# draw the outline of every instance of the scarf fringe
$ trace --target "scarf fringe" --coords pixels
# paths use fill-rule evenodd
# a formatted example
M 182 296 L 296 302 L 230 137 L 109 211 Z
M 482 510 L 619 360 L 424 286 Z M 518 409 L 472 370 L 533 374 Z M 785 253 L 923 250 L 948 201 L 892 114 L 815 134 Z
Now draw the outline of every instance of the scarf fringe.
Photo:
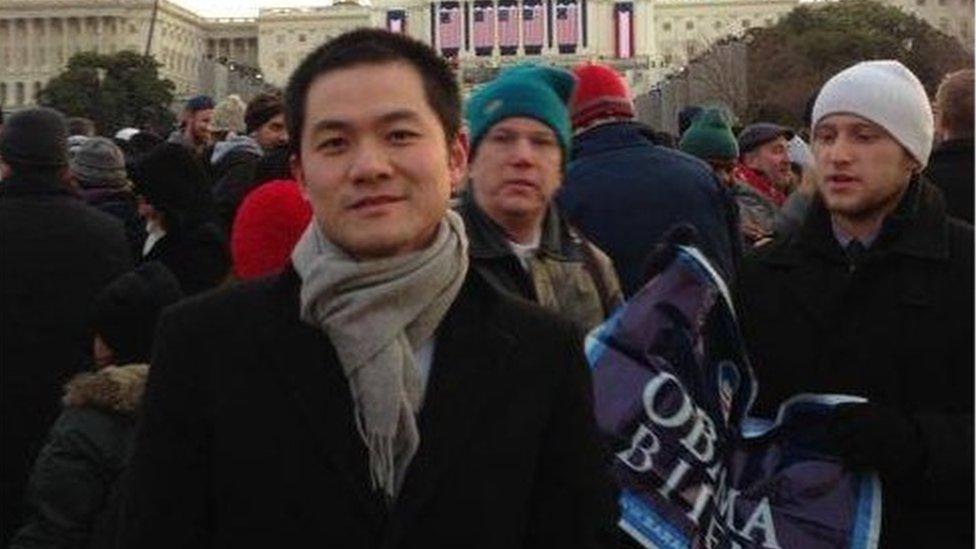
M 362 439 L 368 450 L 370 478 L 372 489 L 382 491 L 388 501 L 392 501 L 395 497 L 396 492 L 394 446 L 394 437 L 385 435 L 375 432 L 366 432 L 361 414 L 356 412 L 356 424 Z

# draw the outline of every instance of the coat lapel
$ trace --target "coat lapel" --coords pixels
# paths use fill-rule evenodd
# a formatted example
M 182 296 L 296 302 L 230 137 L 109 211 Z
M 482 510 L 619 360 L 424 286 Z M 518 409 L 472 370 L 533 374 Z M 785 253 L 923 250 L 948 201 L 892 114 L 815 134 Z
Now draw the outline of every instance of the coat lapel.
M 508 376 L 500 359 L 509 354 L 515 338 L 492 322 L 490 301 L 496 294 L 472 269 L 468 275 L 462 290 L 438 329 L 432 372 L 419 421 L 421 444 L 409 469 L 395 506 L 390 540 L 393 546 L 426 502 L 437 490 L 439 481 L 447 468 L 458 459 L 471 437 L 475 435 L 479 418 L 488 411 L 486 406 L 490 401 L 498 402 Z
M 299 321 L 298 276 L 290 269 L 279 277 L 274 290 L 273 303 L 276 322 L 269 324 L 264 335 L 267 339 L 264 347 L 274 350 L 274 365 L 285 381 L 293 399 L 304 415 L 309 428 L 325 458 L 329 459 L 363 508 L 379 527 L 385 522 L 385 507 L 380 496 L 371 490 L 367 470 L 368 456 L 354 423 L 352 402 L 347 383 L 333 347 L 323 333 Z

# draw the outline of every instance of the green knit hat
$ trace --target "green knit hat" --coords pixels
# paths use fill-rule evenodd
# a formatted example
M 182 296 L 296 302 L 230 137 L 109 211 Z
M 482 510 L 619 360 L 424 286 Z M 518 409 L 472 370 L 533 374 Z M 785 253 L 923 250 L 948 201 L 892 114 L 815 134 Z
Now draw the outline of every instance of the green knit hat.
M 738 143 L 721 109 L 711 108 L 703 111 L 697 116 L 681 138 L 679 145 L 680 150 L 702 159 L 719 159 L 736 160 L 739 155 Z
M 504 119 L 514 117 L 526 117 L 535 119 L 547 125 L 555 132 L 562 150 L 564 163 L 568 160 L 572 134 L 568 105 L 576 84 L 575 78 L 571 72 L 562 69 L 533 65 L 520 65 L 507 70 L 472 94 L 466 105 L 465 116 L 470 134 L 472 152 L 476 150 L 480 141 L 492 126 Z

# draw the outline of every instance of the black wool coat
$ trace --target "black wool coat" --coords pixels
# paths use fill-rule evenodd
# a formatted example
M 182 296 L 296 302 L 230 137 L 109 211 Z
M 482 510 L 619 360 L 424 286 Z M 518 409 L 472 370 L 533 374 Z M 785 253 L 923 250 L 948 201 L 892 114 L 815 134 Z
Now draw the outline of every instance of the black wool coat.
M 140 549 L 212 547 L 590 547 L 599 533 L 612 529 L 615 507 L 604 472 L 592 411 L 590 385 L 580 343 L 572 326 L 535 306 L 506 297 L 471 272 L 437 332 L 433 364 L 418 425 L 422 442 L 392 507 L 370 488 L 367 453 L 354 424 L 349 387 L 333 348 L 324 333 L 299 321 L 298 276 L 290 269 L 281 275 L 190 299 L 166 311 L 161 321 L 131 468 L 132 478 L 120 546 Z
M 231 261 L 226 239 L 215 223 L 207 221 L 178 231 L 168 233 L 156 243 L 144 257 L 143 262 L 160 261 L 175 275 L 181 286 L 182 291 L 187 295 L 193 295 L 216 287 L 226 279 L 230 271 Z
M 229 151 L 212 168 L 214 176 L 213 194 L 219 222 L 226 235 L 230 233 L 237 210 L 248 192 L 254 189 L 258 183 L 255 179 L 255 172 L 261 157 L 252 151 L 246 149 Z
M 949 141 L 942 143 L 932 151 L 926 170 L 926 175 L 935 185 L 941 189 L 945 196 L 948 214 L 972 224 L 974 219 L 974 164 L 974 143 L 973 138 Z
M 91 308 L 95 294 L 116 277 L 133 267 L 133 259 L 122 222 L 87 205 L 75 194 L 56 180 L 28 173 L 16 175 L 0 183 L 0 400 L 2 404 L 2 450 L 2 481 L 3 537 L 0 544 L 5 546 L 9 535 L 19 526 L 23 489 L 29 469 L 49 427 L 60 411 L 61 385 L 86 366 L 92 349 Z
M 758 411 L 769 417 L 788 396 L 803 392 L 854 394 L 910 415 L 919 424 L 926 457 L 924 469 L 906 480 L 881 477 L 884 491 L 882 534 L 883 547 L 973 547 L 973 441 L 974 243 L 972 226 L 947 216 L 941 194 L 927 182 L 915 181 L 859 265 L 852 267 L 834 236 L 826 209 L 818 199 L 800 229 L 746 257 L 738 283 L 742 326 L 759 383 Z

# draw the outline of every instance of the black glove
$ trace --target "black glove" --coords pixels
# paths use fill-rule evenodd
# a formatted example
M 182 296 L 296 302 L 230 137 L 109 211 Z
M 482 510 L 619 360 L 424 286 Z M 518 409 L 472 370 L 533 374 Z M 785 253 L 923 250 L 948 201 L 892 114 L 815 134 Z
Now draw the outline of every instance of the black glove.
M 851 469 L 877 469 L 885 479 L 895 481 L 906 480 L 912 475 L 921 473 L 926 457 L 925 442 L 916 421 L 908 415 L 895 409 L 869 403 L 841 404 L 835 409 L 827 430 L 831 446 Z

